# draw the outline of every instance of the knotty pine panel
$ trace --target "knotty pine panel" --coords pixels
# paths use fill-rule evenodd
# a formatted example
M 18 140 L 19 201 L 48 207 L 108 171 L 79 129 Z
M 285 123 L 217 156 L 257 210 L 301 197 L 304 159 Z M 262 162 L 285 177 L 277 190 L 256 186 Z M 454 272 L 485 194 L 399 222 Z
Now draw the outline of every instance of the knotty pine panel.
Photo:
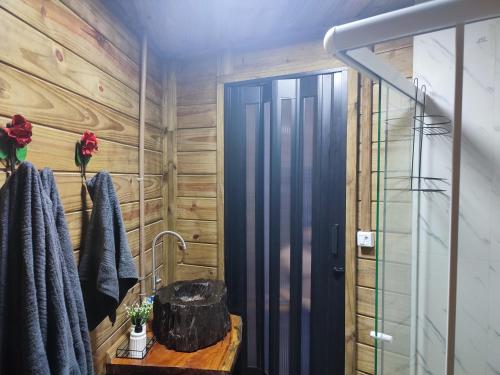
M 56 43 L 51 39 L 4 10 L 0 8 L 0 17 L 3 21 L 0 25 L 0 48 L 2 52 L 0 60 L 21 70 L 103 104 L 135 118 L 139 118 L 139 94 L 115 78 L 91 64 L 64 46 Z M 146 107 L 146 121 L 155 124 L 161 124 L 160 111 L 160 106 L 148 100 Z
M 178 232 L 185 240 L 190 242 L 205 243 L 217 244 L 217 223 L 214 221 L 188 220 L 178 219 L 176 224 L 176 228 Z
M 183 59 L 178 61 L 176 72 L 177 82 L 180 84 L 193 82 L 197 80 L 210 80 L 215 78 L 217 74 L 217 57 L 213 55 L 208 56 L 203 56 L 203 58 L 187 59 Z
M 140 64 L 141 58 L 141 51 L 140 40 L 133 32 L 117 19 L 117 17 L 102 6 L 101 0 L 61 0 L 61 2 L 86 22 L 94 28 L 121 51 L 126 54 L 129 58 L 137 64 Z M 160 80 L 159 75 L 154 78 Z
M 177 189 L 177 196 L 182 197 L 216 197 L 217 194 L 216 177 L 215 175 L 179 175 L 177 181 L 178 182 Z
M 357 363 L 357 369 L 367 374 L 374 374 L 374 358 L 375 352 L 373 347 L 366 345 L 358 343 L 357 346 L 357 357 L 356 355 Z
M 57 171 L 71 171 L 76 172 L 80 169 L 75 165 L 74 157 L 75 151 L 75 143 L 80 139 L 80 135 L 61 131 L 33 124 L 33 140 L 29 146 L 27 159 L 35 164 L 38 168 L 49 167 Z M 87 167 L 88 172 L 97 172 L 101 170 L 118 173 L 138 173 L 139 155 L 138 148 L 104 140 L 100 140 L 99 151 L 96 153 Z M 145 174 L 161 175 L 161 152 L 145 151 Z
M 216 81 L 215 77 L 211 77 L 208 79 L 201 80 L 199 79 L 195 79 L 184 82 L 177 82 L 177 105 L 181 106 L 216 104 Z
M 188 174 L 186 175 L 197 174 L 216 174 L 216 151 L 201 151 L 199 152 L 178 152 L 177 157 L 177 171 L 179 175 Z
M 58 0 L 3 0 L 1 7 L 18 16 L 24 21 L 33 27 L 74 52 L 105 72 L 113 76 L 137 92 L 140 92 L 140 65 L 132 60 L 123 52 L 116 47 L 103 35 Z M 149 76 L 146 87 L 147 97 L 161 105 L 161 83 Z
M 178 264 L 176 272 L 176 280 L 191 280 L 203 278 L 204 279 L 215 279 L 217 275 L 217 268 L 191 265 L 183 264 Z
M 145 225 L 145 248 L 149 248 L 152 247 L 152 242 L 154 238 L 157 234 L 163 230 L 163 226 L 164 224 L 162 220 Z M 132 252 L 132 255 L 135 256 L 139 254 L 139 228 L 128 231 L 127 234 L 128 242 Z M 163 242 L 161 238 L 158 243 L 158 249 L 162 249 L 159 244 Z
M 177 219 L 204 220 L 217 220 L 216 203 L 216 198 L 195 198 L 177 197 Z
M 63 206 L 66 213 L 92 208 L 92 202 L 83 185 L 80 174 L 64 172 L 56 172 L 54 174 Z M 133 175 L 127 175 L 113 174 L 112 178 L 119 202 L 123 204 L 138 201 L 138 188 L 133 185 L 137 184 L 137 177 Z M 145 197 L 147 200 L 161 197 L 161 176 L 145 176 Z M 7 176 L 6 172 L 0 172 L 0 186 L 5 183 Z M 95 174 L 89 173 L 86 178 L 90 178 Z
M 316 40 L 314 41 L 289 45 L 284 47 L 229 53 L 226 58 L 224 70 L 218 77 L 220 82 L 230 82 L 285 75 L 319 71 L 328 69 L 332 69 L 344 66 L 340 61 L 335 59 L 325 51 L 322 44 L 322 40 Z
M 90 130 L 96 133 L 100 139 L 112 140 L 130 145 L 138 145 L 139 130 L 138 120 L 96 102 L 78 95 L 1 63 L 0 64 L 0 115 L 9 117 L 16 113 L 22 113 L 32 122 L 72 132 L 82 133 L 86 130 Z M 147 123 L 145 130 L 145 148 L 160 151 L 161 147 L 161 131 Z
M 357 308 L 357 313 L 360 314 L 371 317 L 375 317 L 375 289 L 371 288 L 356 286 Z
M 87 193 L 85 188 L 82 184 L 82 179 L 80 175 L 75 173 L 56 173 L 55 176 L 59 192 L 65 211 L 68 212 L 79 211 L 83 209 L 92 209 L 92 201 Z M 137 177 L 129 174 L 127 175 L 113 174 L 112 178 L 118 199 L 121 204 L 133 202 L 139 200 L 139 187 Z M 144 176 L 145 199 L 161 198 L 161 176 Z M 90 178 L 95 174 L 89 173 L 86 178 Z
M 216 125 L 216 104 L 196 104 L 198 105 L 180 106 L 177 107 L 177 125 L 178 129 L 198 128 L 215 127 Z
M 76 142 L 80 140 L 81 134 L 71 133 L 43 126 L 37 124 L 33 124 L 33 132 L 32 141 L 29 145 L 27 159 L 39 168 L 49 167 L 55 171 L 62 171 L 79 172 L 79 167 L 75 166 L 74 155 Z M 103 170 L 107 170 L 108 172 L 125 174 L 130 173 L 134 174 L 138 173 L 138 148 L 131 146 L 105 140 L 101 140 L 99 144 L 99 150 L 92 158 L 87 167 L 87 172 L 97 172 Z M 162 153 L 160 152 L 145 150 L 145 156 L 147 162 L 145 166 L 145 173 L 153 175 L 161 175 L 162 171 L 161 157 Z M 7 122 L 8 118 L 1 118 L 2 122 Z
M 216 151 L 216 128 L 198 128 L 196 129 L 177 129 L 177 149 L 179 152 L 188 151 Z
M 187 249 L 183 250 L 178 248 L 177 251 L 177 259 L 178 263 L 193 265 L 199 265 L 204 266 L 217 267 L 217 244 L 207 244 L 201 243 L 187 242 Z

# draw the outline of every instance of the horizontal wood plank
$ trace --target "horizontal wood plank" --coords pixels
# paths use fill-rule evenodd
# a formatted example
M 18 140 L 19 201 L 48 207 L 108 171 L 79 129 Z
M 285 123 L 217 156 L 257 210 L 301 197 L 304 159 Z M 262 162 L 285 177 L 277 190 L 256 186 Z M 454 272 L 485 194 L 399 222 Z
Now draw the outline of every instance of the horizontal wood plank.
M 4 10 L 0 8 L 0 33 L 1 37 L 0 42 L 0 60 L 21 70 L 62 87 L 131 116 L 135 118 L 139 117 L 139 94 L 113 77 L 81 58 L 70 50 L 55 42 Z M 149 123 L 160 124 L 160 109 L 158 105 L 148 100 L 146 107 L 146 118 Z
M 123 52 L 133 61 L 138 64 L 140 63 L 141 55 L 140 39 L 128 28 L 104 7 L 100 0 L 88 0 L 84 1 L 78 0 L 62 0 L 60 1 L 73 11 L 101 34 L 106 36 L 110 42 Z M 159 80 L 159 75 L 154 77 Z
M 375 288 L 376 263 L 377 262 L 373 260 L 363 259 L 358 258 L 357 263 L 357 285 L 366 287 L 371 288 Z
M 277 76 L 310 72 L 332 69 L 344 66 L 342 62 L 333 58 L 323 49 L 322 41 L 316 40 L 303 43 L 299 46 L 292 44 L 282 47 L 267 49 L 254 50 L 231 53 L 226 57 L 226 67 L 222 73 L 218 77 L 218 82 L 232 82 Z
M 183 264 L 178 264 L 176 270 L 176 280 L 188 280 L 201 279 L 199 278 L 206 279 L 215 279 L 217 275 L 217 269 L 213 267 L 208 267 L 191 265 Z
M 180 197 L 216 197 L 217 192 L 216 189 L 216 175 L 181 175 L 177 177 L 177 195 Z
M 163 230 L 163 225 L 164 225 L 162 220 L 149 224 L 145 225 L 145 238 L 144 242 L 145 244 L 145 248 L 149 248 L 152 246 L 152 242 L 155 236 Z M 130 248 L 134 257 L 139 254 L 139 229 L 137 228 L 127 232 L 127 237 Z M 159 240 L 158 245 L 163 242 Z M 162 247 L 158 246 L 158 250 Z
M 94 28 L 67 7 L 57 0 L 11 0 L 5 0 L 0 4 L 3 8 L 16 15 L 36 29 L 90 62 L 94 65 L 136 91 L 140 91 L 140 66 L 111 43 L 106 36 Z M 146 85 L 147 97 L 158 104 L 161 104 L 161 86 L 156 80 L 149 78 Z
M 32 122 L 77 133 L 82 133 L 86 130 L 91 130 L 101 139 L 105 139 L 136 146 L 138 142 L 139 133 L 137 120 L 96 102 L 29 75 L 4 64 L 0 63 L 0 115 L 9 117 L 16 113 L 22 114 Z M 147 123 L 145 130 L 145 148 L 160 151 L 161 147 L 161 131 Z
M 80 139 L 79 135 L 43 126 L 37 124 L 33 124 L 33 132 L 32 141 L 29 146 L 28 151 L 27 160 L 33 163 L 39 169 L 49 167 L 55 171 L 66 171 L 78 173 L 80 168 L 75 165 L 74 156 L 76 142 Z M 97 172 L 103 170 L 107 170 L 108 172 L 125 174 L 130 173 L 134 174 L 138 173 L 138 148 L 104 140 L 100 140 L 99 149 L 87 166 L 87 172 Z M 161 158 L 162 153 L 148 150 L 145 153 L 145 157 L 148 161 L 145 166 L 145 173 L 153 175 L 161 175 L 162 171 Z M 7 122 L 8 118 L 0 117 L 0 121 Z
M 199 128 L 197 129 L 179 129 L 177 132 L 177 149 L 179 152 L 188 151 L 212 151 L 216 150 L 216 128 Z
M 177 218 L 180 219 L 203 220 L 217 220 L 216 203 L 216 198 L 194 198 L 178 197 L 176 202 L 177 206 Z
M 203 151 L 201 152 L 179 152 L 177 156 L 177 170 L 179 175 L 188 174 L 216 174 L 216 151 Z
M 194 79 L 183 82 L 178 82 L 177 87 L 177 106 L 183 106 L 216 104 L 216 82 L 215 77 L 211 77 L 208 79 Z
M 213 244 L 209 244 L 188 242 L 186 250 L 177 249 L 177 261 L 184 264 L 197 265 L 215 267 L 217 266 L 217 245 Z
M 216 104 L 195 104 L 197 105 L 181 106 L 177 106 L 177 125 L 178 129 L 198 128 L 215 127 L 216 125 Z
M 217 226 L 215 221 L 186 220 L 177 220 L 176 224 L 176 228 L 179 234 L 186 240 L 190 242 L 206 243 L 217 244 Z
M 375 352 L 374 347 L 358 343 L 357 346 L 357 353 L 356 357 L 357 361 L 357 369 L 367 374 L 375 374 L 374 365 L 374 358 Z
M 360 314 L 371 317 L 375 317 L 375 289 L 371 288 L 356 286 L 357 306 L 357 313 Z
M 79 211 L 83 209 L 88 209 L 92 208 L 92 201 L 84 186 L 82 184 L 82 179 L 80 175 L 75 173 L 56 173 L 55 176 L 59 192 L 65 211 L 68 212 Z M 125 175 L 113 174 L 112 178 L 117 196 L 120 203 L 128 203 L 139 200 L 138 186 L 137 177 L 133 175 Z M 145 176 L 144 180 L 145 192 L 145 197 L 147 200 L 161 197 L 161 176 Z M 93 174 L 87 174 L 87 178 L 91 178 Z

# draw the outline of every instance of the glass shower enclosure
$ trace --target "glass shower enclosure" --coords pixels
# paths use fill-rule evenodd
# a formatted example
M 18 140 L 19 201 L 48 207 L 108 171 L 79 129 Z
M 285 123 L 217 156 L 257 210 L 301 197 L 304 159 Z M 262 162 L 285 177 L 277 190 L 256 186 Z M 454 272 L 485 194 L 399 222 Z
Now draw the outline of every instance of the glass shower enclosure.
M 500 215 L 500 18 L 465 24 L 463 35 L 463 90 L 461 131 L 457 259 L 456 276 L 456 315 L 451 350 L 448 338 L 448 301 L 450 273 L 450 216 L 452 197 L 452 133 L 454 125 L 448 119 L 453 118 L 456 28 L 450 28 L 416 36 L 413 40 L 413 76 L 421 80 L 413 82 L 424 95 L 424 100 L 403 93 L 382 80 L 378 81 L 378 105 L 375 109 L 378 117 L 378 132 L 376 142 L 377 170 L 377 249 L 375 322 L 374 326 L 375 374 L 424 374 L 443 375 L 447 368 L 447 351 L 451 352 L 455 375 L 488 375 L 500 373 L 500 291 L 500 239 L 497 228 Z
M 429 149 L 450 141 L 450 121 L 444 116 L 429 114 L 421 103 L 395 89 L 383 81 L 379 81 L 378 105 L 376 109 L 378 120 L 377 145 L 377 229 L 376 312 L 375 329 L 372 333 L 376 349 L 375 368 L 377 374 L 415 374 L 426 368 L 444 368 L 445 353 L 444 340 L 445 334 L 442 330 L 445 326 L 447 297 L 448 225 L 434 225 L 448 222 L 449 198 L 447 194 L 447 171 L 429 156 Z M 428 352 L 428 339 L 440 343 L 439 350 Z M 415 80 L 415 91 L 419 86 Z M 425 86 L 420 88 L 425 94 Z

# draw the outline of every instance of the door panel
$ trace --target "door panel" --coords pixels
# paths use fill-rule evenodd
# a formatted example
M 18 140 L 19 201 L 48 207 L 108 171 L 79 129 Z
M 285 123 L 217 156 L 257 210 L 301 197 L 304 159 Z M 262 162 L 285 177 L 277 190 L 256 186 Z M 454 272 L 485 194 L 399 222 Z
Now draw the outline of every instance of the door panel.
M 230 310 L 244 318 L 243 345 L 237 370 L 239 374 L 305 375 L 342 374 L 344 362 L 344 259 L 345 195 L 346 75 L 343 71 L 331 74 L 270 81 L 252 85 L 226 87 L 225 140 L 225 257 Z

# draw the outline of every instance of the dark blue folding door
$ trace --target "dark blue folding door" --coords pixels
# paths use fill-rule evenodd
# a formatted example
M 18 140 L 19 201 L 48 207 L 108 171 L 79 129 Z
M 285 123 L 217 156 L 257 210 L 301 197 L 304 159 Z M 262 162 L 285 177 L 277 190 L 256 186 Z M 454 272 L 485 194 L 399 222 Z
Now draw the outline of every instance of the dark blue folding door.
M 239 374 L 305 375 L 344 374 L 344 286 L 346 119 L 346 72 L 339 71 L 334 73 L 227 86 L 225 92 L 225 266 L 231 312 L 241 315 L 244 321 L 243 345 L 237 370 Z

